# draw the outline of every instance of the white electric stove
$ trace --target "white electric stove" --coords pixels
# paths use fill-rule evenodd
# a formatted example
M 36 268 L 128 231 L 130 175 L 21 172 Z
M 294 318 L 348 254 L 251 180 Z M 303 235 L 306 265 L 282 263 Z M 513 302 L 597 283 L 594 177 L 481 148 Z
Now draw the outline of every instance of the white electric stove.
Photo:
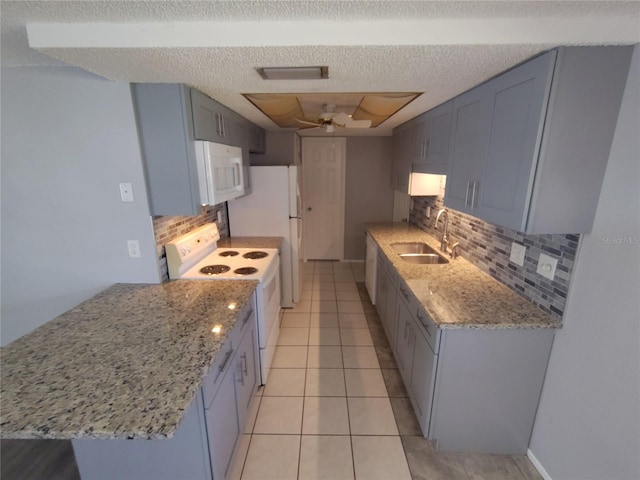
M 256 298 L 258 339 L 260 351 L 261 381 L 265 385 L 279 334 L 280 298 L 280 263 L 278 249 L 260 248 L 217 248 L 217 242 L 220 238 L 219 232 L 215 223 L 208 223 L 166 244 L 167 265 L 170 279 L 209 280 L 256 280 L 260 283 L 256 291 Z

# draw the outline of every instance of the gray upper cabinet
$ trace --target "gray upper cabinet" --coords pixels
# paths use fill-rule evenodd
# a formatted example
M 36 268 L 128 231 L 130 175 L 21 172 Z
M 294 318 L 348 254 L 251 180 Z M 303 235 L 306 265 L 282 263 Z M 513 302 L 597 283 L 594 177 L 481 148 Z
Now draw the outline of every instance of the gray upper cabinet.
M 412 171 L 421 173 L 442 174 L 447 173 L 449 147 L 451 132 L 452 112 L 453 102 L 449 101 L 427 112 L 418 118 L 413 125 L 413 148 Z
M 181 84 L 132 84 L 132 92 L 149 196 L 151 215 L 197 215 L 202 212 L 196 164 L 195 139 L 242 147 L 243 152 L 243 167 L 245 171 L 245 193 L 250 193 L 251 187 L 249 173 L 249 152 L 252 140 L 262 130 L 234 112 L 198 91 Z
M 451 136 L 445 205 L 480 218 L 494 224 L 529 233 L 587 233 L 591 229 L 631 57 L 632 47 L 570 47 L 547 52 L 457 97 L 453 104 L 453 131 Z
M 188 87 L 177 84 L 132 84 L 133 98 L 149 196 L 151 215 L 198 215 L 201 211 L 201 205 L 196 160 L 191 102 L 191 95 Z
M 405 193 L 409 192 L 409 177 L 412 172 L 439 174 L 446 174 L 449 158 L 449 150 L 451 131 L 453 101 L 449 101 L 419 116 L 395 129 L 393 133 L 393 144 L 394 166 L 392 185 L 396 190 Z

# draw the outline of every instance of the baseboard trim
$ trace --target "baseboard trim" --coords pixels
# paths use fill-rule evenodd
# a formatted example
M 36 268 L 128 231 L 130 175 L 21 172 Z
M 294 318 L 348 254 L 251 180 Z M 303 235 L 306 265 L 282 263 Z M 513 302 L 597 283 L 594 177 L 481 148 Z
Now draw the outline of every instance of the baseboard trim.
M 552 480 L 551 476 L 548 474 L 540 462 L 535 456 L 532 451 L 529 448 L 527 451 L 527 456 L 536 469 L 540 474 L 543 478 L 545 480 Z

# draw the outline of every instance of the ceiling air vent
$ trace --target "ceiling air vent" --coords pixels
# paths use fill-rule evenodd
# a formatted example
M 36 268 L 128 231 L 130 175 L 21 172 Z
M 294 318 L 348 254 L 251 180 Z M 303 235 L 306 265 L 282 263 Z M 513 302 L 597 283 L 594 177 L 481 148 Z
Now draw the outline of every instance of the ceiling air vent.
M 306 67 L 268 67 L 256 68 L 257 71 L 264 80 L 309 80 L 328 79 L 328 66 L 308 66 Z

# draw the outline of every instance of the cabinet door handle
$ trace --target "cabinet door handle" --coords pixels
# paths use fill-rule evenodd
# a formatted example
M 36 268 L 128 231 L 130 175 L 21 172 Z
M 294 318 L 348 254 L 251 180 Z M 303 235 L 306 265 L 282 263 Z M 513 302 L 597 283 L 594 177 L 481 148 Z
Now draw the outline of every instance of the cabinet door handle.
M 219 115 L 221 116 L 222 134 L 222 137 L 226 137 L 225 118 L 223 114 Z
M 401 287 L 400 286 L 400 291 L 407 301 L 409 300 L 409 293 L 406 291 Z
M 469 194 L 470 186 L 471 182 L 469 181 L 468 181 L 467 186 L 465 200 L 465 207 L 467 207 L 469 203 L 468 201 L 469 199 Z
M 425 329 L 428 336 L 431 337 L 432 335 L 430 331 L 429 330 L 429 326 L 427 322 L 426 323 L 426 318 L 419 313 L 419 310 L 416 314 L 417 318 L 422 325 Z
M 243 320 L 243 326 L 247 324 L 252 315 L 253 315 L 254 311 L 252 308 L 247 314 L 245 318 Z
M 234 350 L 235 349 L 230 349 L 226 354 L 224 359 L 222 363 L 219 367 L 219 372 L 223 372 L 225 370 Z
M 248 376 L 247 359 L 247 355 L 246 353 L 242 355 L 243 365 L 243 372 L 244 376 Z
M 479 183 L 478 181 L 474 181 L 472 184 L 472 188 L 473 188 L 472 192 L 471 201 L 471 209 L 475 209 L 476 204 L 477 190 Z

